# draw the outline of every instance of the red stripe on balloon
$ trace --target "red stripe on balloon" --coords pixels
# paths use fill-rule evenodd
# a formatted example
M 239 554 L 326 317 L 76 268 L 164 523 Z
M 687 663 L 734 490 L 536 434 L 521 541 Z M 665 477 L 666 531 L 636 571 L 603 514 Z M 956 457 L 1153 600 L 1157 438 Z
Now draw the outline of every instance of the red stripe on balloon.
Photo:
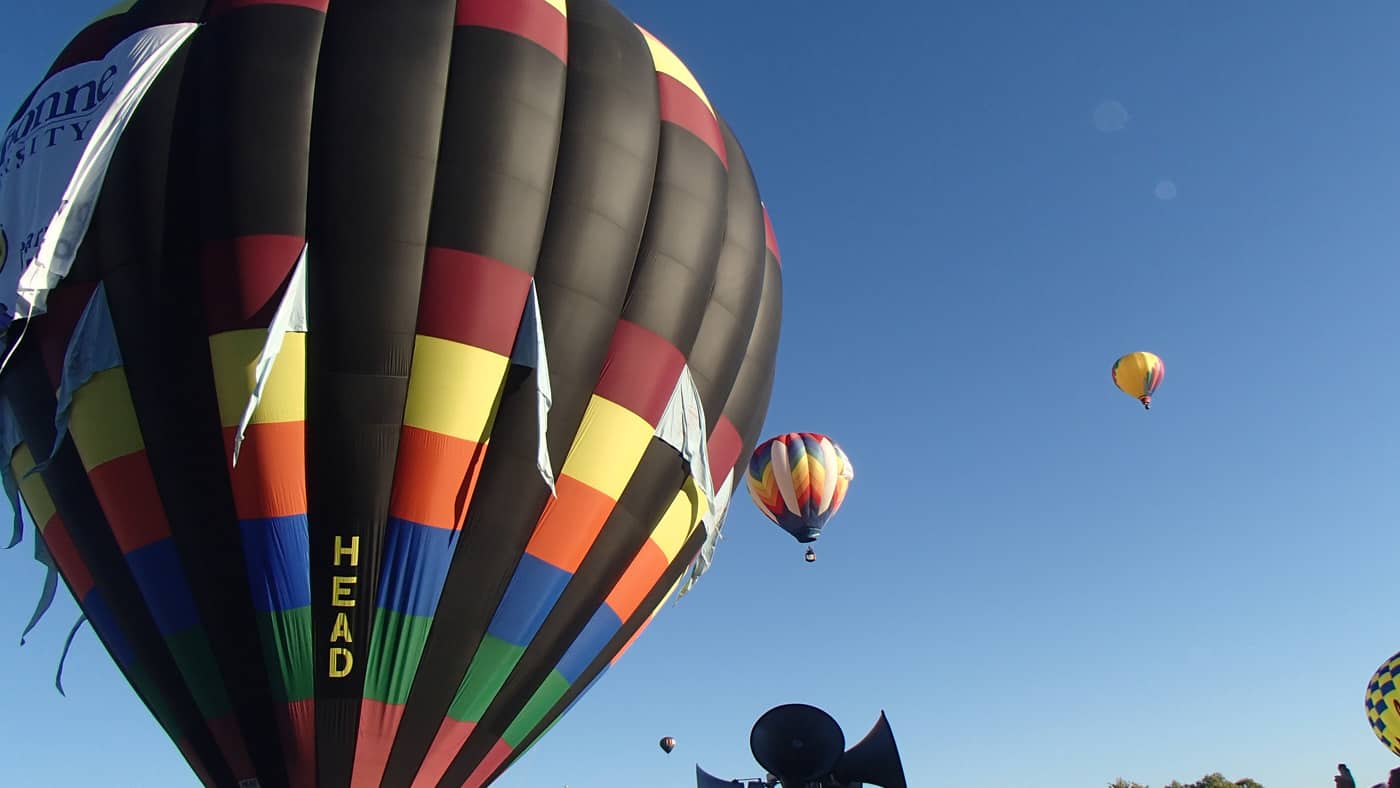
M 713 477 L 713 482 L 717 485 L 723 482 L 725 475 L 739 463 L 742 446 L 742 437 L 727 416 L 722 415 L 716 424 L 708 441 L 710 466 Z
M 169 526 L 145 451 L 141 450 L 107 462 L 90 470 L 88 474 L 93 489 L 107 517 L 111 530 L 124 555 L 172 535 Z
M 498 767 L 510 756 L 513 749 L 505 740 L 497 740 L 490 750 L 464 784 L 464 788 L 482 788 Z
M 472 346 L 505 356 L 512 353 L 531 282 L 530 275 L 507 264 L 482 255 L 445 248 L 429 248 L 425 260 L 416 333 Z
M 68 347 L 82 314 L 90 302 L 96 287 L 96 282 L 65 282 L 64 286 L 49 293 L 46 313 L 34 319 L 40 354 L 51 386 L 56 389 L 60 385 L 64 363 Z
M 233 330 L 253 328 L 267 328 L 280 304 L 291 274 L 305 244 L 305 239 L 297 236 L 264 234 L 206 243 L 201 250 L 203 297 L 208 331 L 212 334 Z
M 75 598 L 80 600 L 85 598 L 94 585 L 94 581 L 88 568 L 79 555 L 66 526 L 59 515 L 55 514 L 44 528 L 42 534 L 45 544 L 63 576 L 67 579 Z
M 413 788 L 430 788 L 439 782 L 475 728 L 476 722 L 463 722 L 447 717 L 443 721 L 421 765 L 417 776 L 412 784 Z
M 405 709 L 404 705 L 393 705 L 367 698 L 362 700 L 359 730 L 357 736 L 351 783 L 351 788 L 373 788 L 380 785 Z
M 275 710 L 279 731 L 283 745 L 289 784 L 295 786 L 309 786 L 315 784 L 316 763 L 315 718 L 315 699 L 308 699 L 289 702 Z
M 480 27 L 496 29 L 522 37 L 546 49 L 561 61 L 567 62 L 568 31 L 566 18 L 552 5 L 544 0 L 458 0 L 456 18 L 456 24 L 460 27 Z
M 653 426 L 658 423 L 670 399 L 686 360 L 678 349 L 664 338 L 630 321 L 618 320 L 604 367 L 595 391 L 597 395 L 620 405 L 640 416 Z
M 766 247 L 780 265 L 782 260 L 771 218 L 765 204 L 762 208 L 765 228 L 765 241 Z
M 728 167 L 726 147 L 716 118 L 696 93 L 670 75 L 658 72 L 659 100 L 660 119 L 669 122 L 686 130 L 697 137 L 715 152 L 723 166 Z

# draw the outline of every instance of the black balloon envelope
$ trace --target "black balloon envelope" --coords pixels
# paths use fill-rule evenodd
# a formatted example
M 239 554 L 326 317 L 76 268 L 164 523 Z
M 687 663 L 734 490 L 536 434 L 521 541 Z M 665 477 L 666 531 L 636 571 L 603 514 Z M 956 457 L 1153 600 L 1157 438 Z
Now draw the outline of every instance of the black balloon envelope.
M 527 752 L 640 635 L 671 593 L 703 571 L 768 409 L 782 316 L 779 250 L 747 158 L 710 96 L 676 53 L 603 0 L 131 0 L 96 18 L 65 47 L 0 139 L 0 421 L 0 475 L 38 523 L 46 562 L 69 588 L 117 667 L 203 783 L 223 787 L 489 785 Z

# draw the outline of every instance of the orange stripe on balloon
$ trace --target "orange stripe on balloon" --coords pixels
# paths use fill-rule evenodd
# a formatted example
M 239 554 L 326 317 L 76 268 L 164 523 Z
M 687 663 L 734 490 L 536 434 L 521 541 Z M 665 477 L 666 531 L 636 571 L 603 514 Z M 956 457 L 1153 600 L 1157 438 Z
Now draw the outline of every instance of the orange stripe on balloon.
M 478 481 L 487 445 L 405 425 L 402 431 L 394 486 L 390 503 L 390 516 L 436 528 L 455 529 L 460 527 Z
M 652 590 L 656 581 L 664 572 L 668 565 L 666 555 L 654 541 L 649 540 L 634 558 L 605 601 L 608 607 L 624 622 L 635 612 Z
M 528 553 L 570 573 L 575 572 L 604 526 L 615 505 L 614 499 L 566 475 L 560 477 L 557 483 L 558 496 L 549 501 L 527 547 Z
M 228 427 L 223 430 L 226 454 L 230 462 L 230 475 L 237 517 L 244 520 L 283 517 L 307 513 L 305 466 L 305 421 L 250 424 L 246 431 L 237 466 L 231 467 L 231 456 L 235 427 Z

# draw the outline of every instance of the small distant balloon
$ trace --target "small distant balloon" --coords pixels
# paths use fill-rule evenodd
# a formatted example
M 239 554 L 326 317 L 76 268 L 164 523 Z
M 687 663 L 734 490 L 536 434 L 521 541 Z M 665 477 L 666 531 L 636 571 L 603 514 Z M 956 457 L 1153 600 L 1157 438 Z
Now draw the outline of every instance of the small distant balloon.
M 659 745 L 664 752 L 668 754 L 671 753 L 676 746 L 676 738 L 668 736 L 660 739 Z
M 1154 194 L 1157 199 L 1164 201 L 1169 201 L 1175 199 L 1178 193 L 1178 189 L 1174 181 L 1167 179 L 1163 179 L 1158 182 L 1154 189 Z
M 1400 688 L 1397 688 L 1397 676 L 1400 676 L 1400 653 L 1396 653 L 1377 669 L 1371 678 L 1366 690 L 1365 705 L 1368 723 L 1379 740 L 1393 753 L 1400 757 Z
M 1115 385 L 1125 393 L 1141 401 L 1145 409 L 1150 409 L 1153 394 L 1164 378 L 1166 368 L 1161 358 L 1150 352 L 1139 351 L 1122 356 L 1113 366 L 1111 373 Z

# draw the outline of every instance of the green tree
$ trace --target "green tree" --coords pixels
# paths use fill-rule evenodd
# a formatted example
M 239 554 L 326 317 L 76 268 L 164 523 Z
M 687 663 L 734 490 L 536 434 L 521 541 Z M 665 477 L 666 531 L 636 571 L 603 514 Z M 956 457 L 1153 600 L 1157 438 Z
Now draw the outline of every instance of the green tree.
M 1262 788 L 1264 787 L 1252 779 L 1246 778 L 1236 781 L 1232 781 L 1224 777 L 1221 773 L 1217 772 L 1206 776 L 1196 782 L 1183 786 L 1178 783 L 1174 783 L 1167 788 Z
M 1218 772 L 1204 776 L 1199 780 L 1185 785 L 1179 781 L 1174 781 L 1163 788 L 1264 788 L 1264 786 L 1251 778 L 1244 778 L 1233 782 Z M 1120 778 L 1109 784 L 1108 788 L 1148 788 L 1148 786 Z

